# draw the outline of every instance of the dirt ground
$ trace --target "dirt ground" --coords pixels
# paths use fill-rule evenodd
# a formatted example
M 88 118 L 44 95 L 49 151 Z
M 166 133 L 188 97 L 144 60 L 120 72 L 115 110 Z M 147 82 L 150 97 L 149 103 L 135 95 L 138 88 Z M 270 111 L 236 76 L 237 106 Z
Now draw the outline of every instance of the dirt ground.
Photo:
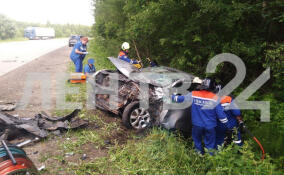
M 36 59 L 4 75 L 0 76 L 0 101 L 5 102 L 3 103 L 10 102 L 19 102 L 23 96 L 24 92 L 24 87 L 28 84 L 26 83 L 27 77 L 30 73 L 47 73 L 50 75 L 51 85 L 51 89 L 52 105 L 53 109 L 55 105 L 55 94 L 56 94 L 55 90 L 56 74 L 60 72 L 64 72 L 67 70 L 68 62 L 71 62 L 69 55 L 71 50 L 72 49 L 66 46 L 51 52 Z M 28 106 L 23 110 L 16 109 L 15 111 L 11 112 L 11 114 L 15 114 L 26 117 L 31 117 L 43 110 L 42 105 L 41 104 L 41 90 L 40 81 L 35 81 L 32 90 L 32 96 Z M 48 115 L 51 110 L 44 110 Z

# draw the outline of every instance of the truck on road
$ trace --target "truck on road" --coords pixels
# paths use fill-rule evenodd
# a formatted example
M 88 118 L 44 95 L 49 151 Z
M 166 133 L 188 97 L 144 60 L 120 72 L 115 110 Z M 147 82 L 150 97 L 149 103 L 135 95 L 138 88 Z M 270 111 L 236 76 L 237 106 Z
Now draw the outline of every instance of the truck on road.
M 55 37 L 55 30 L 52 28 L 35 27 L 27 27 L 24 31 L 24 37 L 25 37 L 31 40 L 36 39 L 51 39 Z

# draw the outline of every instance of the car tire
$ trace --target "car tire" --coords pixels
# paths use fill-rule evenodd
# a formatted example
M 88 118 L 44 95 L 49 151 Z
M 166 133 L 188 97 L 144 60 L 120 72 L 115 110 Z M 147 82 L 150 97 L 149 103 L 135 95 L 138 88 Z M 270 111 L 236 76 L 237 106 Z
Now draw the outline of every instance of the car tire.
M 122 119 L 123 124 L 128 128 L 139 130 L 144 129 L 150 126 L 151 124 L 151 118 L 149 112 L 140 106 L 138 101 L 135 101 L 127 105 L 123 112 Z

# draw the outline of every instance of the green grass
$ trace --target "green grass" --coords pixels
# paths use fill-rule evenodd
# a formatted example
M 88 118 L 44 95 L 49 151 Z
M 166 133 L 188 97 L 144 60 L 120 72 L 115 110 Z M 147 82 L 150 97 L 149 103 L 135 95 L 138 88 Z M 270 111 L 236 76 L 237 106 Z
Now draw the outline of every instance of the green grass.
M 115 69 L 114 65 L 108 60 L 108 57 L 111 55 L 108 55 L 104 52 L 102 52 L 103 48 L 93 40 L 91 40 L 89 44 L 88 51 L 89 53 L 84 60 L 85 64 L 89 58 L 94 58 L 95 60 L 95 66 L 97 70 L 106 69 Z
M 20 38 L 15 38 L 3 40 L 0 40 L 0 43 L 10 42 L 19 41 L 26 41 L 29 39 L 22 37 L 18 37 Z
M 202 156 L 196 153 L 192 148 L 192 143 L 164 130 L 154 129 L 145 138 L 141 138 L 129 140 L 126 145 L 118 145 L 112 148 L 107 157 L 100 158 L 95 161 L 84 163 L 74 166 L 71 168 L 75 173 L 76 175 L 91 174 L 124 174 L 122 175 L 137 174 L 143 175 L 154 174 L 163 174 L 167 175 L 172 174 L 225 174 L 223 175 L 232 174 L 280 174 L 270 162 L 272 160 L 268 157 L 265 161 L 261 161 L 251 150 L 250 142 L 241 148 L 235 145 L 233 145 L 225 149 L 214 156 L 210 156 L 209 154 Z

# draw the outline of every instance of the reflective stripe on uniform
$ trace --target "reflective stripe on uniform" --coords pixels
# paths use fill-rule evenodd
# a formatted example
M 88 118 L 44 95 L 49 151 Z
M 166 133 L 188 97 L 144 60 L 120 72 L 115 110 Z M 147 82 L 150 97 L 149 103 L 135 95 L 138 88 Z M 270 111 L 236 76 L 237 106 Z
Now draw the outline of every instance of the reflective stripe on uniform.
M 242 140 L 234 140 L 233 142 L 236 144 L 238 144 L 242 143 Z
M 222 119 L 220 119 L 218 120 L 222 123 L 224 123 L 228 122 L 228 119 L 226 118 Z

